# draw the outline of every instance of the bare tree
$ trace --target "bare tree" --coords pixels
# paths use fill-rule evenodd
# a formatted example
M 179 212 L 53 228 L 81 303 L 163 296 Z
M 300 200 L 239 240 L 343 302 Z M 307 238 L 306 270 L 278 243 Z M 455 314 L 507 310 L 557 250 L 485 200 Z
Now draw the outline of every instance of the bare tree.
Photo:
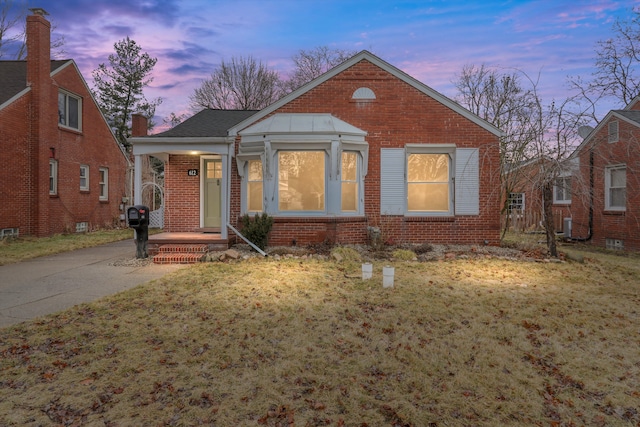
M 5 1 L 3 0 L 0 6 L 0 58 L 7 56 L 14 57 L 18 54 L 21 45 L 24 45 L 25 34 L 23 22 L 25 21 L 26 11 L 26 5 L 15 5 L 13 1 L 9 0 Z
M 356 51 L 351 51 L 336 49 L 331 49 L 326 46 L 322 46 L 309 50 L 301 50 L 296 54 L 292 58 L 295 68 L 289 79 L 282 81 L 282 86 L 283 92 L 288 93 L 293 91 L 321 75 L 329 70 L 345 61 L 357 53 Z
M 551 208 L 553 201 L 553 190 L 556 179 L 564 173 L 567 159 L 573 150 L 576 143 L 577 129 L 586 122 L 587 118 L 584 111 L 574 99 L 570 98 L 559 103 L 552 102 L 548 105 L 544 104 L 537 92 L 538 79 L 534 80 L 525 73 L 517 70 L 507 73 L 502 73 L 483 65 L 479 67 L 473 66 L 466 66 L 454 82 L 458 91 L 457 101 L 477 115 L 493 124 L 506 134 L 500 141 L 501 163 L 500 172 L 502 198 L 503 202 L 502 213 L 508 213 L 510 193 L 524 184 L 540 190 L 542 197 L 543 225 L 546 231 L 549 254 L 556 256 L 554 220 Z M 535 174 L 523 173 L 528 170 L 518 167 L 524 164 L 532 164 L 537 169 Z M 509 226 L 508 214 L 503 225 L 503 237 Z
M 532 158 L 534 154 L 530 148 L 530 144 L 537 134 L 536 124 L 533 119 L 539 103 L 535 93 L 531 88 L 526 88 L 522 83 L 522 73 L 515 71 L 508 73 L 502 73 L 483 64 L 480 66 L 466 65 L 454 81 L 457 91 L 456 101 L 480 117 L 502 130 L 505 134 L 500 141 L 500 177 L 503 205 L 501 209 L 502 214 L 507 214 L 509 206 L 509 196 L 518 185 L 521 180 L 517 167 Z M 509 227 L 509 215 L 505 215 L 506 220 L 503 225 L 503 236 Z
M 26 37 L 25 18 L 27 14 L 28 7 L 26 1 L 1 0 L 0 5 L 0 58 L 7 57 L 16 60 L 24 60 L 26 57 Z M 66 39 L 62 36 L 54 36 L 56 25 L 52 23 L 51 53 L 53 57 L 61 57 L 65 52 L 63 47 Z
M 250 110 L 264 108 L 277 100 L 280 95 L 278 73 L 268 69 L 266 65 L 250 56 L 246 58 L 232 58 L 230 62 L 222 61 L 219 67 L 211 74 L 210 78 L 203 81 L 200 87 L 195 89 L 194 93 L 190 96 L 191 108 L 195 111 L 205 108 L 218 109 L 227 109 Z
M 640 8 L 635 8 L 632 15 L 625 20 L 617 18 L 612 27 L 612 37 L 605 40 L 598 41 L 595 49 L 596 57 L 594 71 L 589 78 L 577 76 L 569 78 L 569 85 L 580 93 L 582 98 L 590 104 L 592 109 L 592 117 L 596 122 L 595 108 L 598 102 L 604 98 L 612 99 L 625 106 L 640 94 Z

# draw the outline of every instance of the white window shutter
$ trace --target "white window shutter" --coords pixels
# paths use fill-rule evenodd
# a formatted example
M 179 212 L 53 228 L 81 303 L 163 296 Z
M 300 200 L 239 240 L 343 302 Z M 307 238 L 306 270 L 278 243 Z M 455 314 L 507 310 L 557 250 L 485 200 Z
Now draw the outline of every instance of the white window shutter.
M 479 154 L 478 149 L 457 149 L 455 157 L 456 159 L 455 169 L 456 173 L 455 180 L 455 215 L 479 215 Z
M 404 215 L 406 200 L 405 191 L 406 187 L 405 182 L 405 151 L 401 148 L 395 148 L 393 149 L 381 149 L 381 162 L 380 166 L 381 186 L 381 192 L 380 196 L 381 204 L 381 215 Z

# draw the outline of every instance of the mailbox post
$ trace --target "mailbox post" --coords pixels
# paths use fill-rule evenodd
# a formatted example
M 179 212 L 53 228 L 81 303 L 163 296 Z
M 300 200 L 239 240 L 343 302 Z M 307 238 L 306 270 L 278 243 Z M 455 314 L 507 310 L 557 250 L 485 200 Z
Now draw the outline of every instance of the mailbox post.
M 127 216 L 129 227 L 135 229 L 136 239 L 136 258 L 147 258 L 148 256 L 147 248 L 148 240 L 149 213 L 149 209 L 147 206 L 139 205 L 134 205 L 136 206 L 129 207 L 127 211 Z

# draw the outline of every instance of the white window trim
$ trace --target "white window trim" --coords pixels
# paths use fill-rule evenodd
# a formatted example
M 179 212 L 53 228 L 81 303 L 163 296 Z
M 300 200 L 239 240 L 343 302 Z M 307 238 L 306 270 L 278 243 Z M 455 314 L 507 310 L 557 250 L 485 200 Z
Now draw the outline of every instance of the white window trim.
M 58 125 L 61 127 L 78 131 L 82 131 L 82 110 L 83 106 L 81 97 L 65 90 L 60 89 L 59 93 L 64 95 L 67 98 L 71 97 L 78 101 L 78 128 L 69 125 L 69 116 L 68 107 L 69 103 L 65 102 L 66 109 L 65 113 L 66 123 L 61 123 L 58 120 Z
M 345 150 L 341 150 L 338 155 L 340 160 L 340 166 L 338 170 L 338 178 L 340 182 L 340 212 L 344 215 L 357 215 L 361 210 L 361 206 L 363 205 L 362 188 L 363 182 L 361 170 L 362 166 L 361 157 L 357 151 Z M 346 211 L 342 210 L 342 201 L 343 197 L 342 190 L 343 183 L 355 183 L 357 190 L 356 198 L 357 202 L 355 211 Z M 356 157 L 356 180 L 342 180 L 342 161 L 344 153 L 354 154 Z
M 49 159 L 50 168 L 50 172 L 49 176 L 50 180 L 49 193 L 51 195 L 57 195 L 58 191 L 58 161 L 54 159 Z
M 571 191 L 572 193 L 571 184 L 571 175 L 566 175 L 568 176 L 563 176 L 557 177 L 554 183 L 553 188 L 553 204 L 571 204 Z M 564 199 L 557 198 L 557 194 L 558 186 L 557 184 L 558 180 L 562 180 L 562 184 Z M 569 185 L 567 188 L 566 183 L 567 178 L 569 181 Z M 566 196 L 570 196 L 567 198 Z
M 605 210 L 612 211 L 626 211 L 627 198 L 625 194 L 625 206 L 611 206 L 610 201 L 611 179 L 611 171 L 616 170 L 624 169 L 626 175 L 626 164 L 620 164 L 618 165 L 605 166 L 605 189 L 604 193 L 605 199 Z M 625 184 L 625 193 L 627 187 Z
M 80 171 L 84 170 L 84 178 L 81 174 L 80 177 L 80 190 L 83 191 L 89 191 L 90 187 L 89 175 L 90 169 L 88 165 L 80 165 Z M 85 184 L 83 187 L 82 182 L 82 178 L 86 179 L 85 180 Z
M 335 193 L 330 190 L 330 186 L 331 165 L 332 161 L 330 154 L 325 150 L 321 148 L 309 148 L 305 145 L 304 149 L 295 149 L 291 146 L 290 149 L 282 149 L 274 150 L 273 161 L 275 171 L 273 179 L 275 190 L 275 195 L 272 207 L 272 211 L 279 216 L 326 216 L 330 209 L 329 204 L 332 197 Z M 280 196 L 279 191 L 279 152 L 323 152 L 325 173 L 324 174 L 324 209 L 320 211 L 294 210 L 280 210 L 279 205 Z M 263 190 L 264 192 L 264 183 Z
M 99 200 L 103 201 L 107 201 L 109 199 L 108 194 L 109 196 L 109 172 L 108 168 L 103 167 L 99 168 L 100 178 L 99 186 L 100 190 Z M 104 176 L 103 174 L 104 171 Z

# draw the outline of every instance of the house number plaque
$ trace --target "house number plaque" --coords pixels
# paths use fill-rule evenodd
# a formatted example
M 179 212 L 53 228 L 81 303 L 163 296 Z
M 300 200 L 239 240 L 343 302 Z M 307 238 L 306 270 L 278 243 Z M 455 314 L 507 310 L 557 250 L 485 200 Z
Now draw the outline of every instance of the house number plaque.
M 189 169 L 188 172 L 188 176 L 198 176 L 198 169 Z

